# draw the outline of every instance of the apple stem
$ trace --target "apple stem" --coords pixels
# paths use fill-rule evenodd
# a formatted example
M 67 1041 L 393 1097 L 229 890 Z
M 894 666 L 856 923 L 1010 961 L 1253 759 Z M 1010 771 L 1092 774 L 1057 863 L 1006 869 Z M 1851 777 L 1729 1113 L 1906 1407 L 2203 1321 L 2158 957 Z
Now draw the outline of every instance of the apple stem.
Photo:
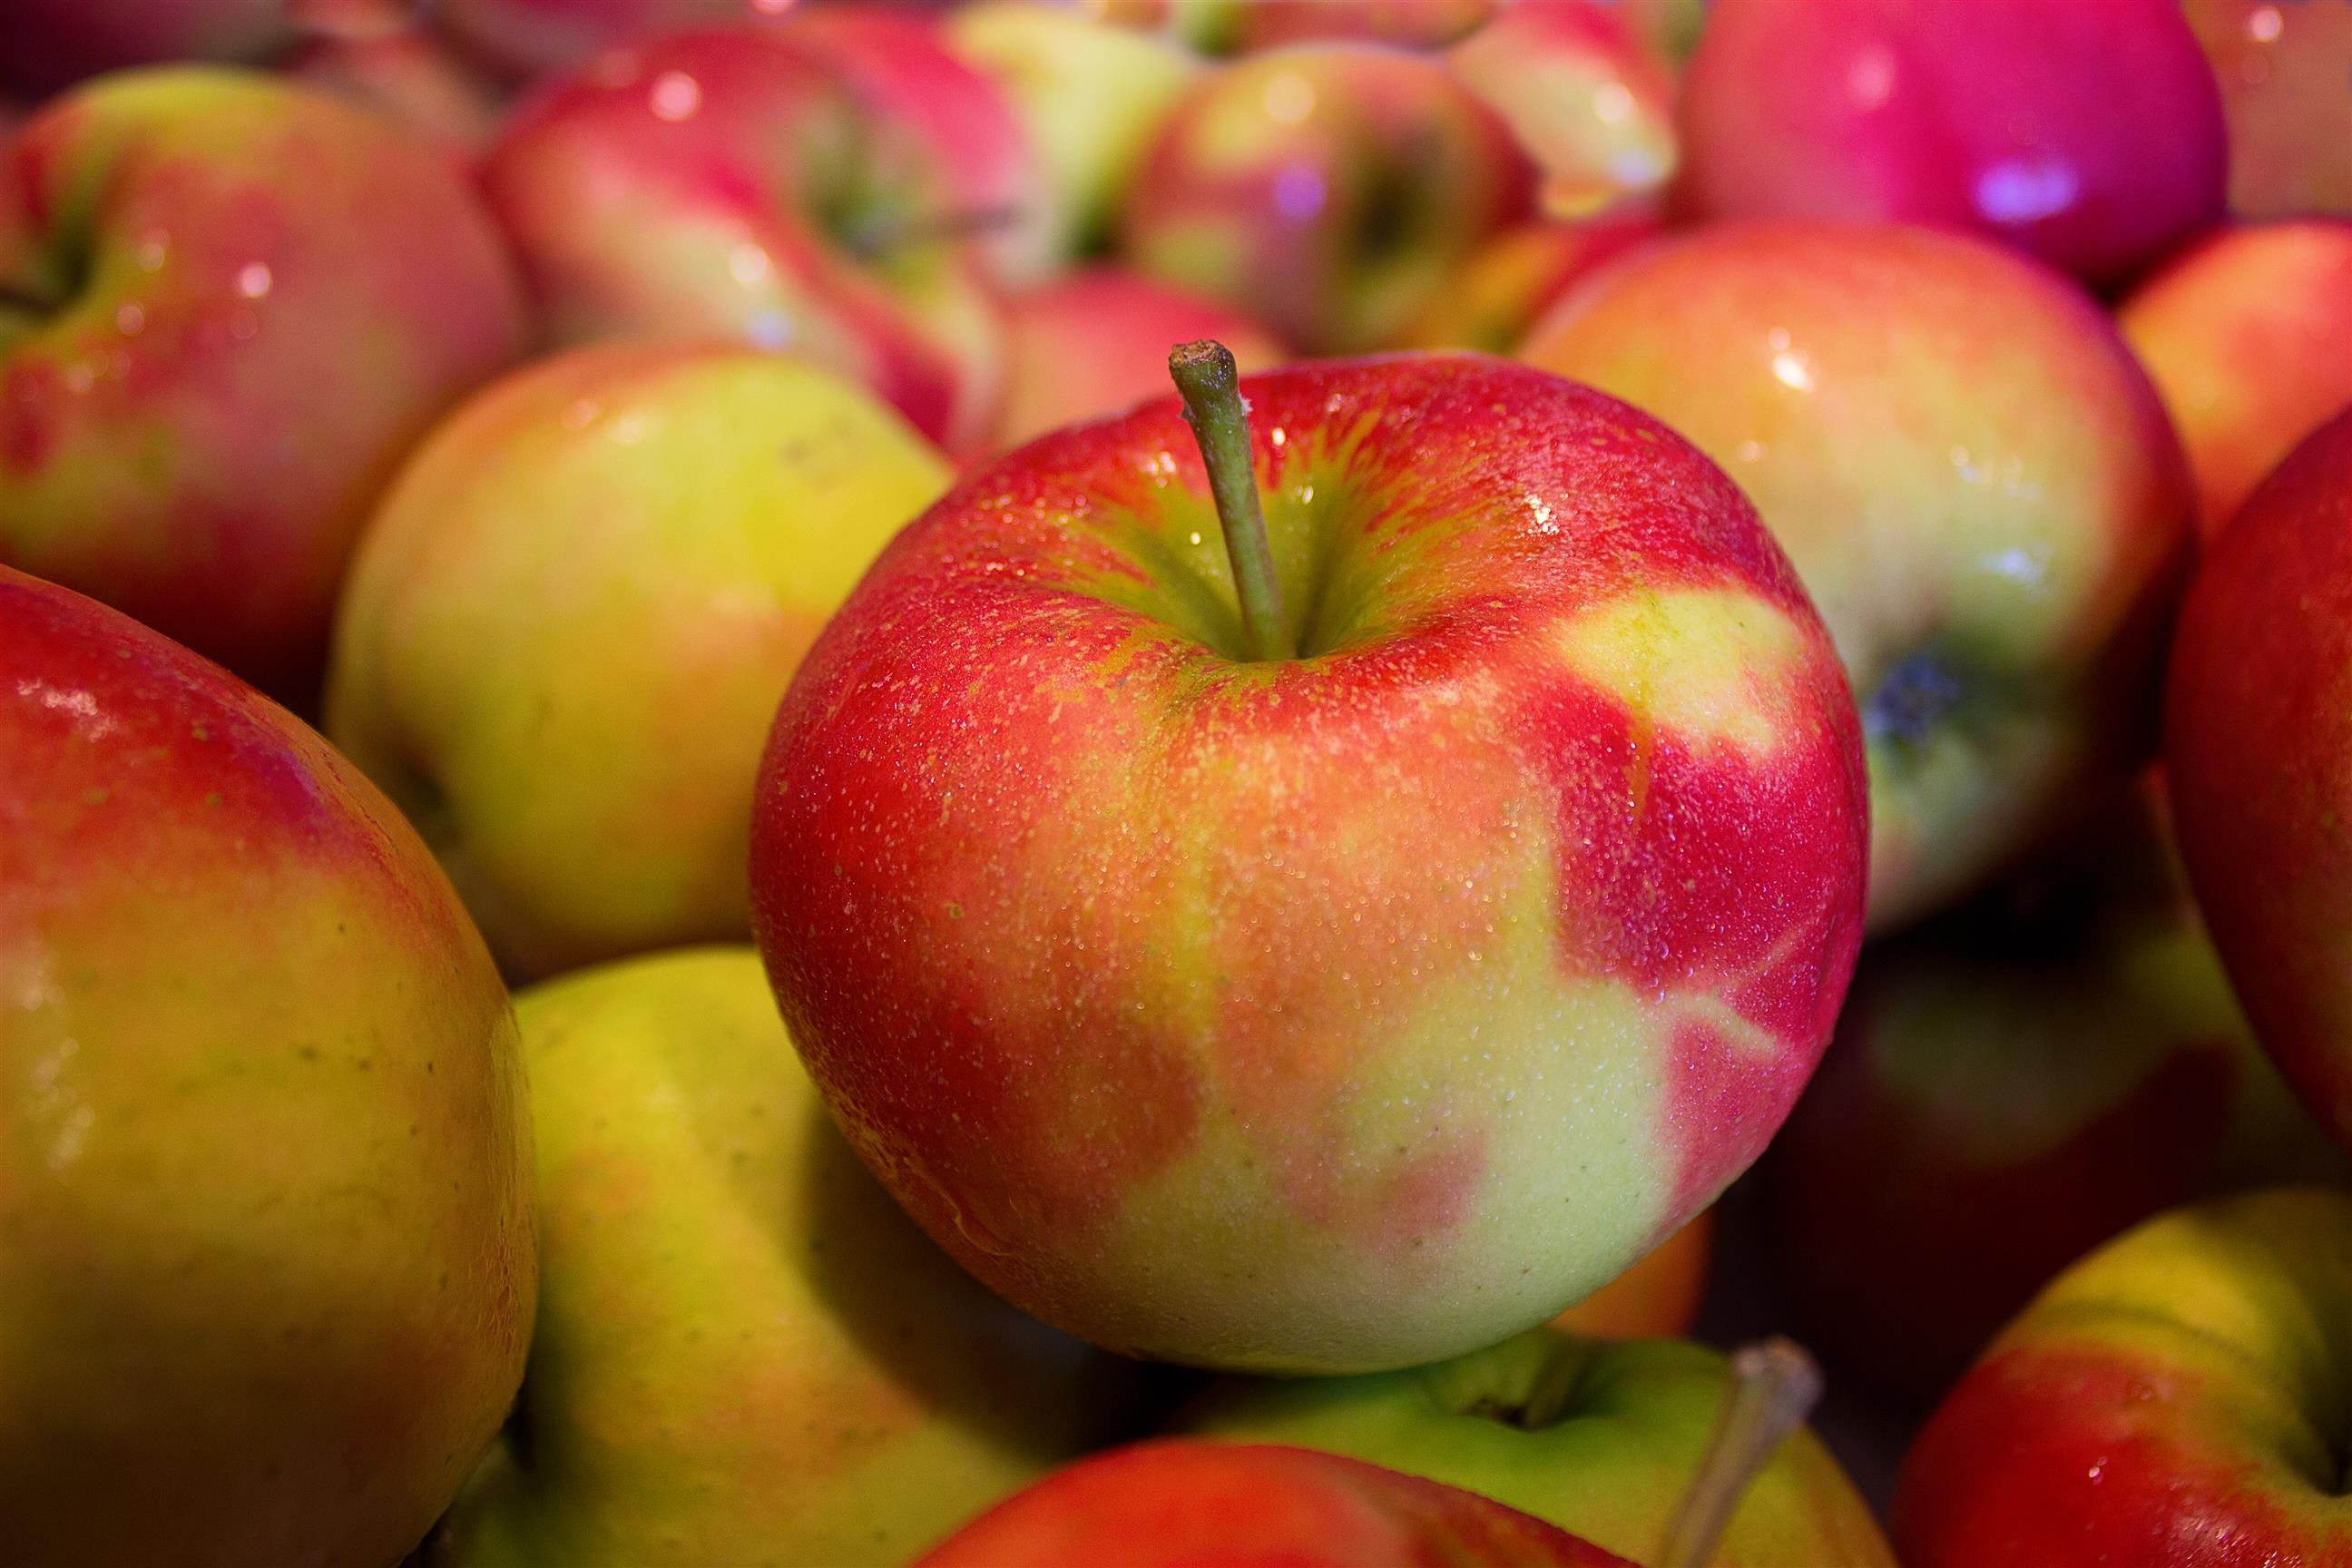
M 1654 1568 L 1703 1568 L 1714 1552 L 1742 1495 L 1784 1438 L 1801 1425 L 1821 1394 L 1823 1378 L 1814 1359 L 1794 1342 L 1778 1336 L 1739 1348 L 1731 1358 L 1732 1383 L 1719 1408 L 1707 1446 L 1692 1481 L 1669 1523 L 1666 1539 Z
M 1255 479 L 1247 404 L 1238 392 L 1236 364 L 1231 351 L 1219 342 L 1203 340 L 1175 346 L 1169 355 L 1169 370 L 1184 403 L 1184 416 L 1193 431 L 1205 468 L 1234 582 L 1249 658 L 1261 661 L 1297 658 L 1285 626 L 1281 595 Z

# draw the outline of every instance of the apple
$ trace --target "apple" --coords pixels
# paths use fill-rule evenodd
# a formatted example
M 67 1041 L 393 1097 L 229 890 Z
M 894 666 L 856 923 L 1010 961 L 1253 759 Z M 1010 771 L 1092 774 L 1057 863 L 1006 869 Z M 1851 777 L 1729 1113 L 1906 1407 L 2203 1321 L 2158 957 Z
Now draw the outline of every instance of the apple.
M 516 1418 L 525 1437 L 483 1474 L 453 1518 L 440 1550 L 471 1568 L 536 1563 L 578 1568 L 689 1568 L 751 1563 L 889 1568 L 1060 1462 L 1114 1436 L 1137 1379 L 1108 1358 L 1023 1317 L 977 1286 L 903 1217 L 833 1129 L 794 1056 L 749 945 L 669 952 L 583 972 L 524 991 L 517 1004 L 534 1100 L 543 1268 L 539 1316 Z
M 2184 0 L 2183 11 L 2219 78 L 2230 149 L 2229 199 L 2231 211 L 2249 219 L 2352 211 L 2352 5 L 2331 0 Z
M 289 0 L 11 0 L 6 26 L 6 51 L 0 54 L 0 89 L 39 98 L 103 71 L 182 59 L 258 60 L 295 36 Z
M 1268 369 L 1291 356 L 1269 333 L 1234 310 L 1111 264 L 1076 270 L 1038 289 L 1005 300 L 1007 404 L 1000 418 L 996 445 L 1010 447 L 1066 425 L 1124 410 L 1166 391 L 1168 351 L 1177 343 L 1212 337 L 1226 342 L 1244 371 Z
M 307 41 L 282 62 L 282 68 L 306 84 L 337 93 L 379 111 L 451 153 L 469 177 L 474 160 L 494 139 L 504 106 L 501 86 L 456 49 L 427 31 L 410 29 L 320 37 Z
M 730 343 L 619 342 L 575 349 L 536 363 L 480 392 L 433 433 L 402 471 L 364 536 L 341 606 L 326 701 L 329 734 L 422 826 L 509 972 L 531 976 L 659 946 L 750 934 L 744 862 L 753 776 L 777 699 L 819 627 L 897 529 L 945 490 L 950 471 L 939 454 L 865 390 L 809 362 Z
M 1906 227 L 1762 220 L 1710 226 L 1662 240 L 1612 265 L 1569 293 L 1532 331 L 1519 357 L 1634 403 L 1694 441 L 1739 481 L 1797 566 L 1839 646 L 1864 715 L 1872 784 L 1871 925 L 1888 931 L 1971 891 L 2126 779 L 2147 746 L 2147 699 L 2190 534 L 2189 487 L 2179 445 L 2155 392 L 2105 313 L 2071 284 L 2003 248 L 1966 237 Z
M 2340 826 L 2352 812 L 2352 740 L 2342 696 L 2352 665 L 2352 408 L 2305 439 L 2273 473 L 2210 548 L 2179 616 L 2168 685 L 2166 752 L 2183 857 L 2216 943 L 2259 1038 L 2307 1105 L 2340 1144 L 2352 1146 L 2352 988 L 2337 960 L 2340 933 L 2352 924 L 2352 852 Z
M 1707 1281 L 1715 1224 L 1713 1208 L 1704 1210 L 1610 1282 L 1553 1318 L 1550 1327 L 1574 1335 L 1602 1340 L 1676 1338 L 1687 1333 L 1696 1320 Z
M 0 1173 L 0 1507 L 12 1568 L 145 1563 L 236 1568 L 272 1563 L 381 1568 L 421 1538 L 497 1431 L 521 1373 L 537 1278 L 524 1086 L 509 1000 L 489 957 L 436 865 L 392 806 L 313 731 L 216 667 L 89 599 L 0 567 L 0 1082 L 7 1083 Z
M 2342 1395 L 2348 1366 L 2344 1326 L 2352 1322 L 2352 1198 L 2336 1190 L 2281 1189 L 2176 1211 L 2149 1221 L 2070 1268 L 2025 1310 L 1937 1410 L 1907 1456 L 1895 1501 L 1892 1531 L 1906 1568 L 2072 1568 L 2087 1563 L 2202 1568 L 2342 1563 L 2352 1551 L 2352 1511 L 2341 1491 Z
M 519 79 L 541 76 L 582 65 L 606 49 L 629 44 L 643 36 L 693 26 L 779 16 L 793 9 L 799 0 L 433 0 L 427 14 L 436 26 L 481 61 Z
M 1928 223 L 1996 237 L 2095 285 L 2116 285 L 2221 216 L 2228 152 L 2219 90 L 2176 0 L 1714 0 L 1685 81 L 1680 107 L 1685 205 L 1698 217 L 1774 216 Z
M 992 135 L 942 143 L 932 139 L 935 122 L 960 118 L 993 90 L 929 42 L 899 37 L 903 57 L 870 74 L 844 70 L 854 39 L 816 35 L 804 17 L 793 25 L 674 34 L 603 56 L 589 68 L 550 84 L 510 124 L 484 163 L 483 185 L 516 247 L 550 332 L 565 343 L 616 336 L 726 335 L 803 353 L 870 385 L 930 437 L 960 448 L 985 440 L 997 408 L 1001 327 L 971 229 L 1001 220 L 1005 146 L 1024 147 L 1008 109 Z M 896 99 L 869 89 L 882 75 L 907 85 L 926 77 L 941 91 L 936 117 L 911 118 Z
M 1864 952 L 1829 1054 L 1765 1161 L 1779 1257 L 1802 1319 L 1832 1368 L 1922 1405 L 1945 1390 L 2009 1318 L 2063 1268 L 2130 1226 L 2183 1201 L 2273 1182 L 2352 1176 L 2255 1046 L 2158 827 L 2150 795 L 2114 801 L 2066 852 L 1973 904 Z
M 818 639 L 780 705 L 755 799 L 751 862 L 755 929 L 794 1043 L 858 1152 L 935 1239 L 1016 1305 L 1109 1348 L 1179 1362 L 1267 1372 L 1346 1372 L 1415 1364 L 1493 1342 L 1584 1297 L 1705 1206 L 1760 1150 L 1812 1068 L 1852 969 L 1864 871 L 1864 788 L 1855 718 L 1827 637 L 1786 563 L 1729 480 L 1667 429 L 1609 399 L 1507 362 L 1425 354 L 1278 369 L 1232 386 L 1230 355 L 1194 343 L 1172 361 L 1214 458 L 1202 462 L 1176 399 L 1045 437 L 974 472 L 898 538 Z
M 2119 325 L 2161 393 L 2181 436 L 2198 488 L 2201 528 L 2208 537 L 2225 525 L 2258 483 L 2301 438 L 2352 401 L 2352 221 L 2313 218 L 2242 226 L 2217 233 L 2170 263 L 2130 295 L 2118 312 Z
M 1169 39 L 1114 25 L 1098 16 L 1034 0 L 983 0 L 957 7 L 943 19 L 951 51 L 996 84 L 1021 121 L 1044 171 L 1041 226 L 1052 253 L 1065 258 L 1107 245 L 1117 208 L 1158 125 L 1202 67 L 1196 56 Z
M 1527 6 L 1512 6 L 1508 0 L 1248 0 L 1234 5 L 1231 46 L 1244 51 L 1265 50 L 1293 44 L 1331 40 L 1375 41 L 1410 48 L 1442 48 L 1493 23 L 1493 18 Z
M 1647 1560 L 1666 1530 L 1734 1380 L 1729 1361 L 1718 1352 L 1674 1339 L 1616 1343 L 1541 1327 L 1449 1362 L 1393 1373 L 1339 1379 L 1220 1379 L 1180 1414 L 1177 1431 L 1238 1443 L 1283 1445 L 1346 1456 L 1476 1493 L 1548 1521 L 1625 1558 Z M 1802 1429 L 1785 1441 L 1748 1487 L 1708 1563 L 1710 1568 L 1894 1568 L 1895 1560 L 1866 1503 L 1823 1446 Z
M 8 148 L 15 178 L 0 190 L 0 561 L 107 601 L 278 694 L 299 700 L 314 691 L 335 595 L 365 510 L 407 446 L 448 404 L 520 353 L 525 336 L 521 300 L 492 225 L 439 153 L 332 96 L 253 74 L 207 68 L 169 68 L 109 77 L 48 105 Z
M 1355 352 L 1392 344 L 1441 292 L 1454 268 L 1488 235 L 1528 211 L 1533 174 L 1503 121 L 1458 83 L 1438 60 L 1366 44 L 1307 45 L 1255 55 L 1198 79 L 1171 112 L 1147 154 L 1122 214 L 1121 256 L 1138 268 L 1261 318 L 1285 341 L 1309 353 Z
M 1630 212 L 1580 221 L 1534 220 L 1503 230 L 1469 255 L 1405 336 L 1413 347 L 1469 349 L 1503 354 L 1516 349 L 1538 320 L 1574 286 L 1599 267 L 1663 232 L 1658 217 L 1646 212 Z
M 1587 3 L 1513 5 L 1450 50 L 1449 64 L 1458 77 L 1504 118 L 1543 173 L 1542 205 L 1554 216 L 1586 216 L 1615 204 L 1653 199 L 1664 191 L 1678 162 L 1674 117 L 1675 83 L 1666 64 L 1638 33 L 1636 19 L 1615 5 Z

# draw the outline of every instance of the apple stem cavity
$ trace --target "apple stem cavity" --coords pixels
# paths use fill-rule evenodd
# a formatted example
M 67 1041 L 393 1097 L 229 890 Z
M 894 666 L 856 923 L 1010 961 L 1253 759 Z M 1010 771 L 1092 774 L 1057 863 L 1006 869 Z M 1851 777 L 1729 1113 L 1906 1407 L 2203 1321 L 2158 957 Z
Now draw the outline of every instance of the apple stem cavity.
M 1732 1383 L 1718 1411 L 1707 1446 L 1690 1485 L 1671 1520 L 1656 1568 L 1703 1568 L 1714 1552 L 1740 1498 L 1785 1437 L 1801 1425 L 1822 1394 L 1822 1378 L 1819 1366 L 1804 1349 L 1786 1338 L 1775 1337 L 1739 1348 L 1731 1358 Z
M 1255 661 L 1285 660 L 1298 656 L 1286 628 L 1281 594 L 1255 479 L 1247 405 L 1238 391 L 1238 368 L 1228 347 L 1212 339 L 1176 345 L 1169 355 L 1169 371 L 1184 403 L 1184 416 L 1193 431 L 1204 465 L 1235 585 L 1248 658 Z

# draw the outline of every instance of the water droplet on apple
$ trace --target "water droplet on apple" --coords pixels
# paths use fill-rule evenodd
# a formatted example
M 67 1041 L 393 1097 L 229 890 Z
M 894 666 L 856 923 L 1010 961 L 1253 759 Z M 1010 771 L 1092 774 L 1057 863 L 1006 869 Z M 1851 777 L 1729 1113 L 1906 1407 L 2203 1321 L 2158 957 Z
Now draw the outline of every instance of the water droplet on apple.
M 667 70 L 655 77 L 648 94 L 648 106 L 656 118 L 669 122 L 680 122 L 691 118 L 698 111 L 702 98 L 699 83 L 694 77 L 683 71 Z
M 236 289 L 240 296 L 248 300 L 257 300 L 267 297 L 272 290 L 274 284 L 273 275 L 268 266 L 259 261 L 253 261 L 240 268 L 236 277 Z

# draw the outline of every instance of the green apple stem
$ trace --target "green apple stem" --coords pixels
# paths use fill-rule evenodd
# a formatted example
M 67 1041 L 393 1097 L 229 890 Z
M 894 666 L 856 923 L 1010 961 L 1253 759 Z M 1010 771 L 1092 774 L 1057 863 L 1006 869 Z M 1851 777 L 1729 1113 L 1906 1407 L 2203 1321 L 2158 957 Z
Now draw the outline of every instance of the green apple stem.
M 1247 405 L 1238 392 L 1236 363 L 1228 348 L 1212 339 L 1175 346 L 1169 357 L 1169 371 L 1181 395 L 1204 463 L 1235 585 L 1249 657 L 1254 660 L 1279 660 L 1297 657 L 1286 629 L 1280 591 L 1255 476 Z
M 1739 1348 L 1732 1356 L 1732 1384 L 1718 1411 L 1706 1449 L 1691 1483 L 1669 1523 L 1666 1539 L 1655 1568 L 1703 1568 L 1713 1554 L 1741 1496 L 1785 1437 L 1801 1426 L 1820 1396 L 1823 1381 L 1818 1365 L 1804 1349 L 1785 1338 L 1775 1337 Z

